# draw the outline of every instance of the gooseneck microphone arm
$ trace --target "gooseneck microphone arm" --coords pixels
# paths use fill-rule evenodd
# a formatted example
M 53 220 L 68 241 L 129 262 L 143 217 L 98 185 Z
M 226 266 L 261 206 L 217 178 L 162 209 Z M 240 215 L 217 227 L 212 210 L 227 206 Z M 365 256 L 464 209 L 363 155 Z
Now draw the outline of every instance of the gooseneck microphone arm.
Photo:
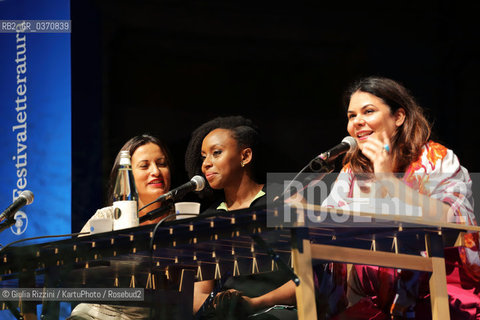
M 16 223 L 15 217 L 15 213 L 19 210 L 24 206 L 32 203 L 34 199 L 34 196 L 32 192 L 28 190 L 24 190 L 13 202 L 8 208 L 0 214 L 0 232 L 8 228 Z
M 10 227 L 16 223 L 16 221 L 12 216 L 12 218 L 4 220 L 1 224 L 0 222 L 0 232 L 1 232 L 6 229 Z
M 204 189 L 206 181 L 202 176 L 196 175 L 188 182 L 162 195 L 153 201 L 145 205 L 138 210 L 140 211 L 153 204 L 159 202 L 175 201 L 182 197 L 187 193 L 193 191 L 200 191 Z
M 356 140 L 352 136 L 348 136 L 343 139 L 341 143 L 335 146 L 327 151 L 322 153 L 309 162 L 305 167 L 301 169 L 284 189 L 280 196 L 273 200 L 276 202 L 284 201 L 287 191 L 289 191 L 294 181 L 298 181 L 302 174 L 308 172 L 317 173 L 317 175 L 309 175 L 303 178 L 301 182 L 305 186 L 304 189 L 313 181 L 318 181 L 323 179 L 327 173 L 331 173 L 334 169 L 334 161 L 339 156 L 347 152 L 355 150 L 357 146 Z M 293 194 L 289 194 L 289 196 L 293 196 L 296 192 Z
M 26 190 L 20 193 L 20 194 L 7 209 L 0 214 L 0 221 L 4 220 L 8 220 L 14 217 L 15 213 L 21 208 L 26 205 L 28 205 L 32 203 L 34 199 L 34 196 L 32 192 L 28 190 Z
M 160 216 L 161 216 L 173 208 L 173 200 L 169 200 L 165 201 L 162 206 L 149 212 L 144 215 L 139 217 L 139 223 L 141 224 L 146 221 L 153 220 Z
M 347 152 L 355 150 L 357 146 L 356 140 L 352 136 L 348 136 L 343 139 L 341 143 L 335 146 L 327 151 L 322 153 L 313 159 L 309 164 L 310 169 L 314 172 L 324 172 L 328 171 L 329 172 L 333 171 L 333 167 L 332 165 L 334 160 L 341 155 Z
M 148 207 L 153 204 L 161 201 L 160 198 L 158 198 L 153 201 L 149 203 L 138 209 L 138 211 L 140 211 Z

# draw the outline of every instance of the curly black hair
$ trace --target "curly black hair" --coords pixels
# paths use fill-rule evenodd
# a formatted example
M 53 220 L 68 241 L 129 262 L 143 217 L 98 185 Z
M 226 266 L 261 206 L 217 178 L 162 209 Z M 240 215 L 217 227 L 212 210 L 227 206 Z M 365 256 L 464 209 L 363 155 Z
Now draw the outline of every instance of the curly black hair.
M 187 148 L 185 158 L 185 168 L 190 178 L 196 175 L 202 175 L 201 168 L 202 164 L 201 153 L 201 148 L 203 140 L 207 134 L 216 129 L 227 129 L 231 131 L 233 137 L 241 148 L 251 148 L 253 155 L 251 165 L 252 179 L 258 183 L 264 183 L 265 179 L 265 173 L 262 153 L 261 138 L 258 127 L 249 119 L 242 116 L 227 116 L 225 117 L 217 117 L 203 124 L 193 131 L 192 135 Z

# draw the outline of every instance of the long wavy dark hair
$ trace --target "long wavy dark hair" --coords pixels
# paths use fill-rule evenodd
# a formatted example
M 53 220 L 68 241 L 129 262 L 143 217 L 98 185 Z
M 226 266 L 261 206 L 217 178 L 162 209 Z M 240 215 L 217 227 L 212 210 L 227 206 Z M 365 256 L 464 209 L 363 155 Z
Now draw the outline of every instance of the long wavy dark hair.
M 380 77 L 366 77 L 354 83 L 345 91 L 344 98 L 344 105 L 347 110 L 352 96 L 355 92 L 364 92 L 369 93 L 383 100 L 383 102 L 389 106 L 391 114 L 393 114 L 402 107 L 405 111 L 405 121 L 395 132 L 391 140 L 391 153 L 393 157 L 393 164 L 394 172 L 399 173 L 403 173 L 411 163 L 417 160 L 420 156 L 422 151 L 422 147 L 427 143 L 431 133 L 431 124 L 426 118 L 422 108 L 406 88 L 399 83 L 391 79 Z M 373 166 L 369 159 L 364 156 L 361 151 L 357 147 L 357 150 L 346 155 L 343 161 L 344 166 L 349 164 L 354 173 L 373 173 Z
M 170 170 L 170 175 L 172 175 L 172 170 L 173 170 L 171 158 L 170 153 L 166 145 L 158 138 L 149 134 L 145 133 L 131 138 L 124 144 L 118 153 L 115 159 L 114 164 L 111 170 L 109 179 L 108 196 L 108 203 L 110 206 L 113 202 L 113 191 L 118 173 L 119 168 L 120 156 L 120 151 L 127 150 L 129 151 L 130 157 L 141 146 L 145 145 L 149 143 L 153 143 L 159 146 L 166 158 L 167 165 Z

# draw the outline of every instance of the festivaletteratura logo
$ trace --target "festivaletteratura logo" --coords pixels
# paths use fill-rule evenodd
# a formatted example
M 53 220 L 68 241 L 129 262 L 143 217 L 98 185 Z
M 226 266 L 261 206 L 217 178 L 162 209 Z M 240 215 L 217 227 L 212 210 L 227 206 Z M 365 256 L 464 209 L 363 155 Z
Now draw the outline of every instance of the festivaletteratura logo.
M 12 231 L 15 235 L 19 235 L 23 234 L 26 230 L 28 225 L 28 217 L 26 213 L 21 211 L 19 211 L 14 215 L 14 219 L 16 220 L 15 224 L 10 227 Z

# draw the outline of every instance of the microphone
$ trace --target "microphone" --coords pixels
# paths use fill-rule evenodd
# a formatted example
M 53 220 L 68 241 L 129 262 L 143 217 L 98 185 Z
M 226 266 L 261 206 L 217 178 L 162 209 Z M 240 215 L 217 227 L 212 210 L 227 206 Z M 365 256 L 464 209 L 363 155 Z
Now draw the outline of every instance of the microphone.
M 332 161 L 338 157 L 338 156 L 350 151 L 354 151 L 357 146 L 357 142 L 352 136 L 348 136 L 343 139 L 341 143 L 335 146 L 329 150 L 317 156 L 317 158 L 321 158 L 323 160 L 328 161 Z
M 206 180 L 200 175 L 196 175 L 188 182 L 164 194 L 157 198 L 154 202 L 170 200 L 174 201 L 179 199 L 189 192 L 194 191 L 200 191 L 204 189 Z
M 19 196 L 13 202 L 0 216 L 0 221 L 13 219 L 14 214 L 21 208 L 26 205 L 28 205 L 32 203 L 34 199 L 34 196 L 32 192 L 28 190 L 24 190 L 26 191 L 21 192 Z
M 171 202 L 170 201 L 167 205 L 163 205 L 160 207 L 149 212 L 144 215 L 139 217 L 139 223 L 142 224 L 143 222 L 155 219 L 160 216 L 167 212 L 173 207 L 173 203 Z
M 315 158 L 310 162 L 309 166 L 312 171 L 317 172 L 322 168 L 326 166 L 326 165 L 334 160 L 339 156 L 347 152 L 355 150 L 357 146 L 357 142 L 353 137 L 348 136 L 343 139 L 341 143 L 335 146 L 327 151 L 322 153 Z
M 204 189 L 206 181 L 202 176 L 196 175 L 188 182 L 162 195 L 153 201 L 142 207 L 137 211 L 140 211 L 154 203 L 159 202 L 166 202 L 168 201 L 167 205 L 163 205 L 159 208 L 149 212 L 143 216 L 139 218 L 139 222 L 141 223 L 148 220 L 152 220 L 170 209 L 174 201 L 179 199 L 189 192 L 194 191 L 200 191 Z

